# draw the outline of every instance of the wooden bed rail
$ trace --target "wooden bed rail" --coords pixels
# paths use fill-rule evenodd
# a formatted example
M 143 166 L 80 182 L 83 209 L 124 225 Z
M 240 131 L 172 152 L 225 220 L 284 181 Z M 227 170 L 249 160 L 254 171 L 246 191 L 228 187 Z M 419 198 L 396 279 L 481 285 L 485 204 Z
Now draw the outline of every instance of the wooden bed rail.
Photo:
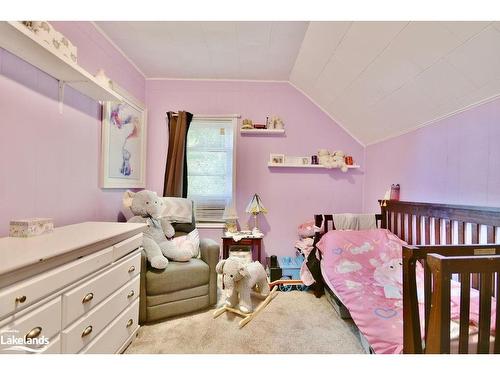
M 459 353 L 468 353 L 469 345 L 469 322 L 471 281 L 475 276 L 479 281 L 480 308 L 478 345 L 477 353 L 489 353 L 490 340 L 491 297 L 496 295 L 496 325 L 500 326 L 500 300 L 498 296 L 500 281 L 500 245 L 452 245 L 448 246 L 427 246 L 419 247 L 403 246 L 403 337 L 404 353 L 420 354 L 425 353 L 450 353 L 450 283 L 454 274 L 459 275 L 461 280 L 460 309 Z M 420 315 L 419 313 L 416 274 L 417 263 L 422 264 L 424 271 L 424 322 L 425 342 L 422 346 Z M 500 332 L 496 329 L 494 352 L 500 354 Z
M 477 352 L 479 354 L 486 354 L 490 353 L 491 307 L 491 290 L 500 284 L 500 255 L 490 256 L 485 255 L 477 256 L 462 256 L 448 257 L 437 254 L 429 254 L 426 261 L 431 269 L 434 288 L 432 298 L 432 307 L 429 322 L 428 336 L 426 340 L 426 353 L 450 353 L 450 285 L 452 274 L 458 273 L 462 275 L 460 307 L 459 353 L 467 354 L 469 350 L 469 324 L 470 302 L 470 286 L 468 282 L 471 273 L 478 273 L 480 277 L 479 297 L 480 299 Z M 500 354 L 500 333 L 497 327 L 495 334 L 494 353 Z M 500 323 L 500 299 L 496 298 L 496 313 L 495 320 L 496 328 Z
M 422 245 L 439 244 L 452 244 L 456 238 L 456 244 L 465 244 L 468 236 L 471 244 L 480 243 L 481 227 L 484 225 L 486 234 L 485 243 L 494 243 L 499 242 L 497 229 L 500 225 L 500 208 L 443 204 L 399 201 L 389 200 L 379 200 L 382 217 L 382 228 L 388 229 L 402 239 L 410 244 Z

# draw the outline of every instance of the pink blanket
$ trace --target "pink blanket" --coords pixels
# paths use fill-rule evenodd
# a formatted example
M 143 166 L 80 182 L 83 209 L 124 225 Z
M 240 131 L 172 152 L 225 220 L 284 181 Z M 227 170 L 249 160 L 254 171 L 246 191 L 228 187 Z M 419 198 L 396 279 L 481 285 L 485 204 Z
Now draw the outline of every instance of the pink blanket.
M 402 246 L 404 242 L 387 230 L 382 229 L 355 231 L 331 231 L 325 234 L 317 245 L 323 256 L 322 265 L 324 273 L 340 298 L 349 310 L 354 321 L 376 353 L 401 353 L 403 346 L 402 281 Z M 451 320 L 459 320 L 459 301 L 460 283 L 452 282 L 451 293 L 452 297 L 451 306 Z M 472 325 L 478 326 L 478 314 L 479 298 L 477 290 L 471 289 L 471 309 L 470 320 Z M 423 271 L 421 267 L 417 272 L 417 279 L 421 316 L 423 309 Z M 492 326 L 494 331 L 494 320 L 495 314 L 493 310 L 492 315 Z

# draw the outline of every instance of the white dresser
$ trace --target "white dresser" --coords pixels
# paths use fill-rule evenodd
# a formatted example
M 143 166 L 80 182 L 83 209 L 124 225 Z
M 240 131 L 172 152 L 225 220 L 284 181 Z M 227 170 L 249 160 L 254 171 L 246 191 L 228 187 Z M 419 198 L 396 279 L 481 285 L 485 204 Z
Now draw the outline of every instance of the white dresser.
M 145 224 L 100 222 L 87 222 L 58 228 L 52 233 L 30 238 L 0 238 L 0 353 L 115 353 L 123 351 L 133 339 L 139 327 L 138 322 L 142 233 L 146 228 Z

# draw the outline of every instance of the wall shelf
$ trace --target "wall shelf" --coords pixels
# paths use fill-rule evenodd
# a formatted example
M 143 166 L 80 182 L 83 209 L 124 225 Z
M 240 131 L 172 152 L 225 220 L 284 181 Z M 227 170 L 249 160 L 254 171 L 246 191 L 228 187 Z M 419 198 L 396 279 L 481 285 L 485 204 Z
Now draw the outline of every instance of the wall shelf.
M 55 78 L 61 83 L 68 85 L 87 96 L 97 101 L 123 101 L 123 98 L 113 90 L 97 81 L 94 76 L 75 63 L 70 62 L 63 57 L 57 54 L 56 50 L 46 43 L 36 34 L 19 22 L 4 21 L 0 23 L 0 47 L 5 49 Z
M 271 168 L 312 168 L 329 169 L 322 165 L 308 164 L 301 165 L 297 164 L 286 164 L 272 163 L 268 163 L 268 167 Z M 357 169 L 361 167 L 358 165 L 348 165 L 347 168 L 350 169 Z M 330 168 L 333 169 L 340 169 L 338 168 Z
M 284 135 L 285 133 L 285 129 L 240 129 L 240 133 L 242 134 L 257 135 Z

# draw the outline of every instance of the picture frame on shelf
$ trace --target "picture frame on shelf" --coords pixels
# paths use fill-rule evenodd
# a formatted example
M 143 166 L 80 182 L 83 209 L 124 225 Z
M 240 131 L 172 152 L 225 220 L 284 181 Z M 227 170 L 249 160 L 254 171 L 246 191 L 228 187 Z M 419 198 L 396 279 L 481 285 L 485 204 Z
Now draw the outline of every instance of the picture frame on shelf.
M 302 165 L 309 165 L 310 163 L 310 161 L 308 157 L 303 157 L 301 158 L 302 162 Z
M 104 102 L 102 107 L 101 148 L 101 176 L 100 180 L 102 188 L 145 188 L 146 171 L 147 121 L 147 110 L 129 101 L 123 102 Z
M 290 165 L 303 165 L 302 157 L 294 156 L 286 156 L 285 159 L 285 164 Z
M 285 162 L 285 155 L 283 154 L 270 154 L 270 160 L 269 158 L 270 163 L 275 164 L 284 164 Z

